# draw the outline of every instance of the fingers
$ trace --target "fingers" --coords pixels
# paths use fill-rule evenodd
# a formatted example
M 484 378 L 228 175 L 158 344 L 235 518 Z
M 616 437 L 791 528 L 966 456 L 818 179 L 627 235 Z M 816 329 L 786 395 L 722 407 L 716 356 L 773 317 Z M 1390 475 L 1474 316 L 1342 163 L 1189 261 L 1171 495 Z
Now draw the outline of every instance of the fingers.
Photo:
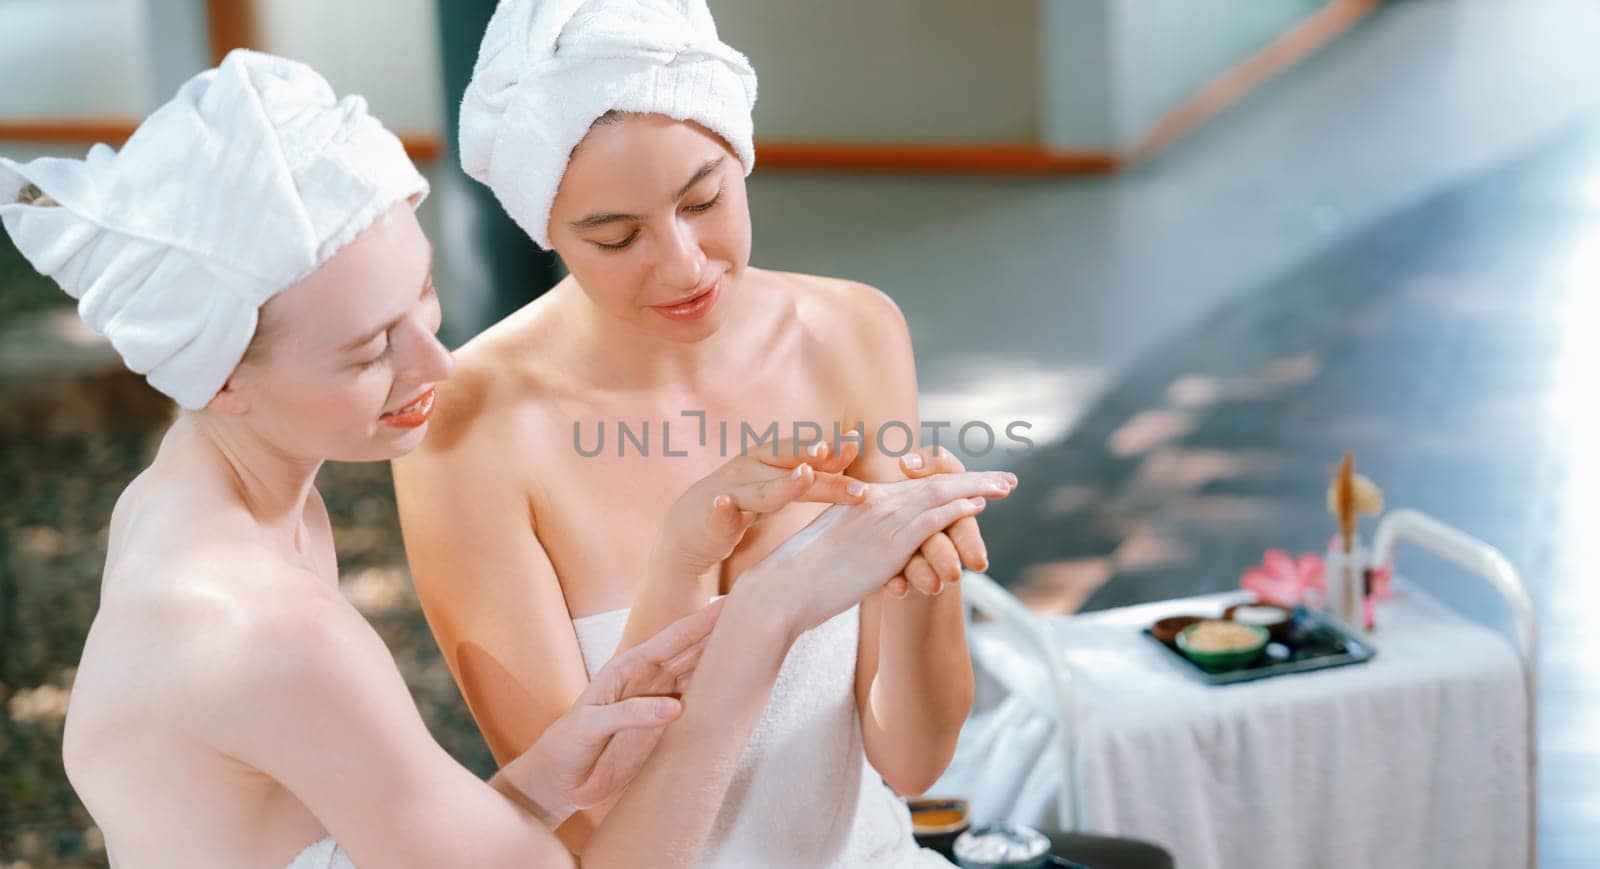
M 660 672 L 664 678 L 676 679 L 689 676 L 694 670 L 703 654 L 708 641 L 702 640 L 663 665 Z
M 819 503 L 842 504 L 856 504 L 864 500 L 868 489 L 868 484 L 860 480 L 840 474 L 818 474 L 808 490 L 801 495 L 798 500 Z
M 694 661 L 698 659 L 697 647 L 703 647 L 723 609 L 724 598 L 672 623 L 644 642 L 616 656 L 604 666 L 593 682 L 601 682 L 605 676 L 620 676 L 623 683 L 639 677 L 647 670 L 662 669 L 675 672 L 684 665 L 683 657 L 692 653 Z M 692 668 L 692 661 L 687 665 Z
M 624 731 L 660 727 L 678 718 L 683 710 L 679 699 L 662 696 L 644 696 L 628 698 L 604 705 L 588 707 L 581 712 L 577 723 L 582 737 L 591 745 L 598 746 L 618 733 Z
M 853 430 L 845 434 L 835 445 L 824 441 L 811 442 L 793 439 L 776 441 L 771 447 L 759 447 L 744 455 L 769 467 L 791 469 L 802 464 L 808 464 L 820 473 L 840 473 L 860 456 L 859 433 Z
M 935 445 L 927 445 L 907 453 L 900 458 L 901 470 L 908 478 L 915 479 L 937 474 L 958 473 L 966 470 L 964 464 L 950 451 Z
M 967 518 L 958 521 L 945 530 L 945 534 L 952 543 L 959 556 L 960 563 L 974 571 L 983 572 L 988 570 L 987 551 L 976 520 L 971 518 Z
M 614 796 L 633 779 L 651 754 L 661 738 L 664 728 L 642 729 L 625 732 L 610 740 L 594 762 L 586 780 L 568 794 L 568 799 L 576 809 L 588 809 Z
M 890 579 L 883 587 L 885 592 L 891 597 L 895 599 L 903 599 L 909 591 L 909 583 L 903 573 Z
M 934 569 L 929 563 L 925 555 L 919 552 L 910 559 L 904 571 L 904 575 L 909 583 L 910 587 L 925 595 L 936 595 L 942 586 L 942 582 Z
M 883 485 L 909 488 L 912 498 L 911 504 L 924 508 L 965 498 L 1001 499 L 1009 495 L 1016 485 L 1016 476 L 1007 472 L 964 472 L 937 476 L 928 479 Z
M 731 488 L 728 493 L 740 510 L 755 514 L 760 514 L 773 512 L 799 499 L 813 487 L 817 480 L 817 474 L 811 466 L 802 463 L 795 466 L 785 475 L 756 482 L 747 483 Z
M 937 505 L 918 514 L 901 531 L 906 539 L 921 542 L 961 519 L 978 514 L 984 509 L 986 502 L 984 498 L 963 498 Z
M 929 566 L 931 572 L 937 581 L 930 592 L 924 590 L 924 594 L 938 594 L 944 585 L 959 581 L 962 567 L 960 557 L 954 545 L 945 533 L 935 533 L 923 542 L 920 553 Z

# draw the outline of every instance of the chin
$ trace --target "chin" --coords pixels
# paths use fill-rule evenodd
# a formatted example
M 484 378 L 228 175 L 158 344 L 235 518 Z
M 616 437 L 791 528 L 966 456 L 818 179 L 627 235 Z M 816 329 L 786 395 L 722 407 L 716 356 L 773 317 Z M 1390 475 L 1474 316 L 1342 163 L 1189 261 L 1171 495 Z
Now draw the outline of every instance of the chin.
M 410 429 L 388 432 L 388 437 L 383 444 L 385 454 L 381 460 L 388 460 L 401 457 L 411 452 L 421 445 L 429 428 L 429 421 Z
M 353 462 L 380 462 L 399 458 L 415 450 L 424 440 L 429 424 L 425 422 L 413 428 L 400 430 L 378 423 L 367 440 L 359 444 L 354 444 L 342 455 L 329 457 L 332 461 Z

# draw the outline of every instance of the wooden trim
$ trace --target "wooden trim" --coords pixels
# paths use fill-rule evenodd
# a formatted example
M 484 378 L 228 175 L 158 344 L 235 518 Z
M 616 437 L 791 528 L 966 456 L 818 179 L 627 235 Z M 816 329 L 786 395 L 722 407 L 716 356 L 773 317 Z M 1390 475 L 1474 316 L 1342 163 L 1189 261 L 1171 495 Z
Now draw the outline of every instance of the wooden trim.
M 443 156 L 445 151 L 444 144 L 439 136 L 430 134 L 397 134 L 401 140 L 410 159 L 419 164 L 426 164 L 439 161 Z
M 140 121 L 102 118 L 83 119 L 50 119 L 26 120 L 0 119 L 0 140 L 33 143 L 59 143 L 88 145 L 100 142 L 120 146 L 132 133 Z
M 1041 174 L 1104 174 L 1116 171 L 1122 165 L 1120 156 L 1111 152 L 1085 151 L 1056 151 L 1037 145 L 957 145 L 918 143 L 827 143 L 760 141 L 756 147 L 758 165 L 774 168 L 818 170 L 935 173 L 985 173 L 1018 175 Z
M 1252 90 L 1314 53 L 1344 33 L 1378 7 L 1383 0 L 1333 0 L 1260 51 L 1220 76 L 1165 116 L 1125 153 L 1127 164 L 1142 162 L 1237 102 Z
M 234 48 L 258 48 L 257 19 L 254 0 L 206 0 L 205 7 L 212 65 L 219 65 L 225 56 Z
M 82 119 L 49 119 L 20 121 L 0 118 L 0 141 L 46 144 L 64 144 L 89 145 L 101 142 L 119 147 L 130 137 L 139 124 L 139 120 L 102 118 Z M 432 134 L 397 134 L 411 159 L 416 162 L 425 164 L 442 159 L 445 147 L 440 137 Z

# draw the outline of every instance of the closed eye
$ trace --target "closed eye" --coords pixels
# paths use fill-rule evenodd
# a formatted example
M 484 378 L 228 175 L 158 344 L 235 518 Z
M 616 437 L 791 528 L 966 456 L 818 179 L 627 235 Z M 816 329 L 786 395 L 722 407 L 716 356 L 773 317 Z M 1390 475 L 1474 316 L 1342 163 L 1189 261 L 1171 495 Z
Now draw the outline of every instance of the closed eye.
M 637 229 L 624 239 L 615 243 L 593 242 L 597 247 L 610 251 L 619 251 L 629 247 L 638 236 Z M 720 187 L 718 192 L 712 199 L 705 202 L 685 207 L 685 211 L 697 214 L 707 212 L 716 206 L 720 201 L 723 191 Z
M 373 338 L 383 337 L 385 341 L 383 346 L 373 358 L 355 363 L 354 367 L 361 371 L 371 370 L 387 360 L 392 343 L 388 338 L 388 330 Z M 427 304 L 434 301 L 437 297 L 437 289 L 431 272 L 419 298 L 419 304 Z M 438 327 L 436 325 L 432 331 L 437 332 Z

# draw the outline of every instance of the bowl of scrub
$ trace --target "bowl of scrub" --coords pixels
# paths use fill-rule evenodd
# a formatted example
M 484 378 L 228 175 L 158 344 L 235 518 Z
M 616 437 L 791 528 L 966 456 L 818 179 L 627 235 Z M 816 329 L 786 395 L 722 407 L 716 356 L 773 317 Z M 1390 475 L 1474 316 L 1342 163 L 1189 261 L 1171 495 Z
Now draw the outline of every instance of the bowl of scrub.
M 1267 629 L 1272 639 L 1278 642 L 1288 642 L 1294 615 L 1292 609 L 1272 604 L 1249 603 L 1230 606 L 1224 613 L 1224 618 L 1245 625 L 1256 625 Z
M 1248 625 L 1221 619 L 1208 619 L 1185 628 L 1176 635 L 1176 646 L 1183 654 L 1204 668 L 1214 671 L 1231 670 L 1246 666 L 1258 657 L 1270 639 L 1268 629 L 1255 625 Z
M 957 838 L 970 828 L 969 805 L 965 799 L 917 798 L 907 801 L 912 817 L 914 838 L 921 847 L 932 849 L 949 859 L 953 859 L 953 845 Z

